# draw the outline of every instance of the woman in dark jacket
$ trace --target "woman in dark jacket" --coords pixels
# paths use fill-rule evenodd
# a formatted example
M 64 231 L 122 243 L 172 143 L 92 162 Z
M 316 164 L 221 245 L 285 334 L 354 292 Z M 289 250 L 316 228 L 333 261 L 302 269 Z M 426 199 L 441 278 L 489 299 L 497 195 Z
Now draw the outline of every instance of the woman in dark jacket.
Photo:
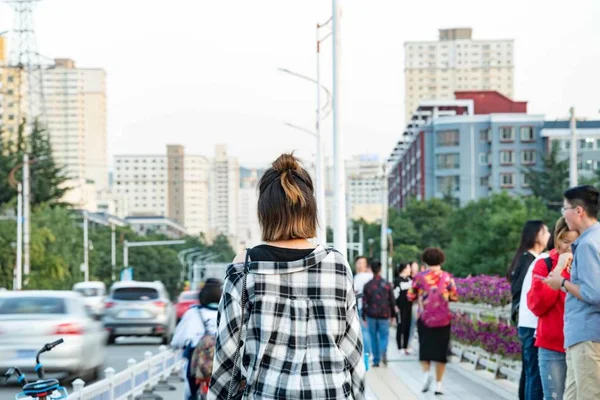
M 527 304 L 520 305 L 521 293 L 525 277 L 531 264 L 547 246 L 550 233 L 543 221 L 535 220 L 529 220 L 524 225 L 519 246 L 507 273 L 507 278 L 511 284 L 512 302 L 512 321 L 518 324 L 519 307 L 527 307 Z M 543 396 L 539 370 L 537 349 L 534 345 L 535 337 L 535 328 L 518 327 L 518 333 L 522 346 L 522 360 L 523 364 L 519 386 L 519 400 L 541 400 Z
M 397 344 L 399 350 L 404 350 L 405 354 L 410 354 L 409 347 L 409 339 L 412 317 L 412 302 L 408 300 L 407 294 L 409 289 L 412 287 L 411 270 L 411 263 L 399 264 L 397 272 L 397 277 L 395 281 L 394 295 L 396 300 L 397 326 L 396 336 Z

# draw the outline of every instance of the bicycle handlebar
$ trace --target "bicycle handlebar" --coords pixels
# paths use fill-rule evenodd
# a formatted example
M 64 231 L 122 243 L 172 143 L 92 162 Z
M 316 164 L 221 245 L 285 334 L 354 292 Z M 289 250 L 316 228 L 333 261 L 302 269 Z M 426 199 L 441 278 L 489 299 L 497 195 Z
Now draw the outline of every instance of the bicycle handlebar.
M 50 351 L 55 347 L 63 343 L 65 341 L 61 338 L 54 342 L 53 343 L 45 344 L 41 350 L 37 352 L 36 359 L 36 364 L 35 371 L 36 371 L 39 378 L 42 379 L 44 378 L 44 372 L 43 367 L 40 362 L 39 359 L 40 355 L 46 352 Z

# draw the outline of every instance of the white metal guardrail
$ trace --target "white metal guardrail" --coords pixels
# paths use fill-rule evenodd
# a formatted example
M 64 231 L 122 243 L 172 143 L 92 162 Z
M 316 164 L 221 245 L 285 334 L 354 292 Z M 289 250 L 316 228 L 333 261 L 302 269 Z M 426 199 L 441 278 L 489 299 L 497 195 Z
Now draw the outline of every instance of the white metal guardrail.
M 460 362 L 468 361 L 474 365 L 476 370 L 487 370 L 493 372 L 496 379 L 500 379 L 504 378 L 514 382 L 519 380 L 521 371 L 521 362 L 503 359 L 497 355 L 489 353 L 477 347 L 458 344 L 453 344 L 451 350 L 454 355 L 458 357 Z M 482 317 L 493 317 L 499 320 L 510 321 L 510 305 L 503 307 L 494 307 L 483 304 L 457 303 L 451 303 L 450 307 L 454 311 L 465 313 L 474 316 L 478 319 Z
M 137 396 L 160 399 L 160 396 L 152 394 L 154 390 L 175 390 L 167 382 L 168 378 L 181 370 L 183 363 L 181 352 L 170 350 L 165 346 L 160 346 L 158 354 L 153 356 L 151 352 L 145 352 L 144 361 L 138 363 L 133 359 L 128 359 L 128 368 L 118 373 L 112 368 L 107 368 L 105 372 L 106 378 L 87 386 L 80 378 L 73 382 L 73 392 L 68 396 L 68 400 L 116 400 L 133 399 Z

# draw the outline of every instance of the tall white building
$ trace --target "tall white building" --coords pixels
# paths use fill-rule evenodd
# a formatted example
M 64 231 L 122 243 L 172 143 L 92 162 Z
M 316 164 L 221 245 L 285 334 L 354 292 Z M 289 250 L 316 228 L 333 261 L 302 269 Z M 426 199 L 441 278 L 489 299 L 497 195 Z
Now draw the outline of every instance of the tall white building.
M 97 190 L 105 190 L 108 186 L 107 137 L 106 112 L 106 74 L 104 70 L 96 68 L 76 68 L 74 60 L 66 59 L 55 59 L 55 67 L 44 71 L 43 78 L 46 119 L 54 158 L 58 164 L 64 166 L 66 175 L 72 179 L 82 179 L 94 181 Z
M 161 216 L 166 217 L 183 226 L 191 234 L 207 233 L 209 229 L 209 180 L 211 163 L 208 158 L 200 155 L 185 155 L 183 146 L 177 145 L 168 145 L 166 155 L 115 155 L 114 187 L 116 194 L 123 197 L 131 216 Z
M 259 170 L 249 170 L 249 176 L 242 178 L 239 192 L 238 213 L 238 226 L 237 228 L 238 252 L 245 248 L 256 246 L 262 242 L 261 233 L 258 217 L 258 190 Z
M 238 200 L 240 185 L 240 173 L 239 164 L 237 158 L 228 156 L 226 145 L 217 145 L 215 148 L 215 156 L 212 162 L 210 185 L 210 193 L 211 197 L 209 214 L 210 216 L 210 225 L 213 235 L 224 234 L 230 239 L 230 243 L 234 246 L 236 242 L 238 218 Z
M 369 222 L 373 222 L 382 217 L 382 193 L 383 185 L 382 176 L 383 174 L 382 163 L 377 156 L 367 155 L 356 155 L 345 162 L 347 199 L 349 215 L 352 219 L 356 220 L 361 218 Z
M 510 98 L 513 98 L 514 88 L 513 72 L 514 68 L 514 40 L 472 40 L 472 28 L 458 28 L 456 29 L 439 29 L 439 41 L 418 41 L 405 43 L 405 116 L 407 122 L 422 100 L 443 100 L 454 99 L 454 92 L 464 90 L 495 90 Z

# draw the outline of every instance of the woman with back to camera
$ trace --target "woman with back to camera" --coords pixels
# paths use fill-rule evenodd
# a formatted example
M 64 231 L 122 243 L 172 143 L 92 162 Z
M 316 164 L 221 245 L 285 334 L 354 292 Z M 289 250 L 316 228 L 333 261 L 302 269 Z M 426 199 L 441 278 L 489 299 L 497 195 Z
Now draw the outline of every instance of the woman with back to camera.
M 298 399 L 302 398 L 325 399 L 363 399 L 365 367 L 363 360 L 361 331 L 353 285 L 352 272 L 344 256 L 335 250 L 313 245 L 307 240 L 316 236 L 317 212 L 312 179 L 292 154 L 282 154 L 268 169 L 259 182 L 258 216 L 264 243 L 237 256 L 227 270 L 223 297 L 219 307 L 218 332 L 209 399 L 243 398 L 248 399 Z
M 550 235 L 548 228 L 541 220 L 531 220 L 526 222 L 523 228 L 520 243 L 507 272 L 507 278 L 511 284 L 512 304 L 512 321 L 518 324 L 519 311 L 520 307 L 527 307 L 527 304 L 520 305 L 521 294 L 525 278 L 531 264 L 546 248 Z M 543 396 L 539 370 L 537 349 L 534 345 L 535 335 L 535 329 L 527 327 L 518 327 L 518 333 L 522 346 L 522 364 L 523 364 L 519 386 L 519 400 L 540 400 Z
M 436 386 L 434 395 L 443 395 L 442 382 L 446 366 L 450 340 L 452 315 L 449 306 L 449 302 L 457 301 L 458 297 L 455 283 L 452 275 L 442 269 L 445 259 L 445 253 L 440 248 L 426 248 L 422 254 L 422 260 L 429 268 L 425 271 L 420 273 L 414 278 L 412 287 L 408 294 L 408 300 L 413 301 L 418 300 L 419 308 L 417 325 L 419 344 L 419 357 L 424 375 L 424 385 L 421 392 L 428 392 L 433 381 L 431 373 L 431 364 L 435 363 Z

